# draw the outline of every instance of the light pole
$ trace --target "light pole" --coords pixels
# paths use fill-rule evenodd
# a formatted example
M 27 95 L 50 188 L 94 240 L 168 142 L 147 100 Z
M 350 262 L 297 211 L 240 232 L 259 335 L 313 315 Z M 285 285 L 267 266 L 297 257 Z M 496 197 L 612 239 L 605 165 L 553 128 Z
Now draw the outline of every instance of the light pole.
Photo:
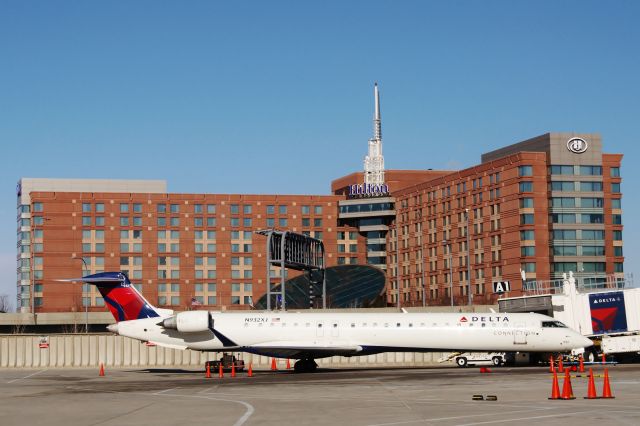
M 81 298 L 85 307 L 85 333 L 88 333 L 88 307 L 90 299 L 90 297 L 88 298 L 87 303 L 84 303 L 84 281 L 82 284 L 82 294 Z M 83 269 L 82 274 L 84 278 L 85 275 L 85 271 L 89 270 L 88 269 L 86 262 L 84 258 L 85 257 L 76 257 L 73 259 L 82 261 L 83 265 Z
M 471 275 L 470 252 L 470 244 L 469 221 L 469 208 L 465 209 L 466 229 L 467 253 L 467 270 L 468 292 L 468 305 L 471 306 L 472 304 L 471 280 Z

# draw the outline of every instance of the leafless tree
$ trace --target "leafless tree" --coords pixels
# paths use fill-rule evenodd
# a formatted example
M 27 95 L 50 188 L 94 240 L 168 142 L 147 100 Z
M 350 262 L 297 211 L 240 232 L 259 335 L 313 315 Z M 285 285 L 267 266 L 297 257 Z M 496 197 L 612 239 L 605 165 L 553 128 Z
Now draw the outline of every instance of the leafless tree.
M 0 295 L 0 313 L 4 313 L 13 312 L 13 305 L 10 300 L 9 295 L 3 294 L 5 295 Z

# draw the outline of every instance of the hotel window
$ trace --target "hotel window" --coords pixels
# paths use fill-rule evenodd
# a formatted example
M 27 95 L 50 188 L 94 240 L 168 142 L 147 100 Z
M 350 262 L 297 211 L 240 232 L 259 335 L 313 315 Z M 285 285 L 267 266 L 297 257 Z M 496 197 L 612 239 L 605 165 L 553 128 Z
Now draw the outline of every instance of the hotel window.
M 610 173 L 611 177 L 620 177 L 620 168 L 618 167 L 611 167 L 610 169 Z
M 216 231 L 207 231 L 207 239 L 216 239 Z
M 302 226 L 305 227 L 310 227 L 310 219 L 308 218 L 302 218 Z
M 233 227 L 239 227 L 239 218 L 231 218 L 230 221 L 230 225 Z
M 83 230 L 82 233 L 82 239 L 91 239 L 91 230 Z M 128 236 L 128 233 L 127 234 Z
M 524 246 L 526 247 L 521 247 L 521 256 L 525 257 L 528 256 L 535 256 L 535 247 L 533 246 Z
M 166 226 L 166 218 L 164 217 L 158 217 L 157 220 L 157 225 L 160 226 Z
M 83 216 L 82 219 L 82 225 L 85 226 L 90 226 L 91 224 L 91 217 L 87 216 Z
M 207 213 L 210 214 L 215 214 L 216 212 L 216 205 L 214 204 L 208 204 L 207 207 Z
M 304 215 L 309 215 L 310 213 L 310 206 L 306 205 L 302 205 L 304 206 L 301 206 L 301 214 Z
M 322 214 L 322 206 L 314 206 L 314 212 L 317 216 L 318 215 Z
M 611 192 L 614 193 L 620 193 L 621 191 L 621 184 L 619 183 L 612 183 L 611 186 Z
M 251 227 L 252 225 L 252 219 L 250 218 L 243 218 L 243 227 Z
M 315 219 L 314 220 L 314 227 L 322 227 L 322 219 L 317 218 Z
M 121 213 L 125 213 L 129 212 L 129 205 L 127 204 L 120 204 L 120 211 Z
M 275 219 L 273 218 L 267 218 L 266 223 L 268 228 L 273 228 L 275 225 Z
M 551 221 L 553 223 L 576 223 L 576 214 L 559 214 L 555 213 L 550 215 Z
M 287 206 L 285 205 L 280 205 L 278 206 L 279 214 L 287 214 Z
M 179 226 L 180 221 L 179 218 L 175 217 L 171 217 L 170 220 L 170 226 L 175 227 Z
M 199 217 L 195 217 L 197 218 L 194 218 L 194 226 L 197 227 L 202 227 L 203 225 L 203 218 Z
M 613 233 L 613 237 L 614 241 L 621 241 L 622 239 L 622 231 L 618 230 L 614 230 Z
M 552 181 L 550 185 L 550 189 L 553 191 L 559 191 L 570 192 L 575 191 L 575 183 L 572 181 Z
M 251 214 L 252 212 L 252 206 L 250 205 L 243 205 L 243 213 L 246 214 Z
M 551 199 L 551 203 L 552 207 L 570 208 L 575 207 L 575 198 L 569 197 L 554 197 Z
M 92 211 L 90 203 L 82 203 L 82 212 L 86 212 L 84 213 L 90 212 Z
M 619 256 L 617 257 L 623 256 L 623 247 L 621 246 L 614 246 L 614 256 Z
M 580 191 L 587 192 L 591 192 L 602 191 L 603 187 L 602 182 L 580 182 L 579 185 Z
M 160 239 L 166 239 L 166 231 L 162 230 L 163 231 L 157 231 L 157 238 Z
M 194 204 L 194 213 L 200 214 L 203 213 L 203 205 L 201 204 Z
M 604 256 L 605 254 L 605 250 L 604 246 L 583 246 L 582 249 L 582 255 L 585 256 Z
M 622 216 L 619 214 L 613 214 L 612 217 L 612 223 L 615 225 L 621 225 L 622 223 Z
M 177 204 L 171 204 L 170 207 L 170 213 L 179 213 L 179 205 Z
M 602 167 L 600 166 L 594 166 L 582 165 L 580 166 L 579 167 L 580 175 L 593 176 L 601 176 L 602 174 Z
M 575 246 L 553 246 L 553 255 L 556 256 L 577 256 L 577 247 Z
M 133 226 L 142 226 L 142 218 L 137 216 L 133 218 Z
M 158 265 L 165 266 L 163 265 L 167 265 L 167 257 L 165 256 L 159 256 L 158 259 Z
M 614 265 L 614 272 L 615 272 L 619 273 L 624 272 L 623 265 L 623 263 L 619 262 L 615 262 Z
M 553 175 L 574 175 L 574 166 L 570 165 L 551 165 L 550 168 L 550 174 Z
M 104 252 L 104 243 L 96 243 L 95 246 L 95 252 L 102 253 Z
M 252 251 L 252 244 L 244 244 L 243 247 L 243 251 L 246 253 L 251 253 Z
M 552 233 L 552 239 L 557 240 L 576 240 L 576 231 L 574 230 L 553 230 Z
M 532 262 L 522 263 L 522 269 L 523 271 L 528 273 L 532 273 L 536 272 L 536 263 Z
M 286 218 L 280 218 L 279 221 L 279 226 L 281 227 L 285 227 L 289 226 L 287 224 L 288 222 Z
M 577 270 L 577 263 L 575 262 L 555 262 L 557 263 L 553 263 L 553 271 L 556 272 L 567 272 L 571 271 L 576 272 Z
M 95 239 L 98 240 L 104 240 L 105 236 L 105 231 L 103 230 L 96 230 L 95 233 Z
M 175 230 L 171 230 L 170 233 L 170 238 L 173 239 L 179 239 L 180 237 L 180 231 Z
M 519 185 L 519 191 L 522 192 L 532 192 L 533 190 L 533 186 L 532 182 L 520 182 Z
M 215 227 L 216 225 L 216 218 L 209 217 L 208 219 L 207 217 L 207 226 L 210 227 Z
M 207 252 L 211 253 L 215 253 L 217 251 L 217 247 L 216 244 L 210 243 L 208 244 L 207 245 Z
M 582 214 L 581 217 L 581 223 L 596 224 L 600 224 L 604 223 L 604 215 L 602 214 Z
M 521 219 L 521 225 L 535 224 L 534 223 L 534 215 L 532 214 L 522 214 L 520 215 Z
M 275 214 L 275 206 L 273 205 L 267 205 L 266 208 L 266 214 L 271 215 Z
M 611 201 L 612 205 L 612 209 L 621 209 L 621 199 L 612 199 Z
M 606 272 L 606 263 L 602 262 L 583 262 L 583 272 L 590 273 L 601 273 Z
M 582 230 L 582 239 L 585 240 L 604 240 L 604 231 L 602 230 Z M 615 231 L 614 231 L 614 237 L 615 235 Z M 622 231 L 617 231 L 620 232 Z
M 95 218 L 95 222 L 96 226 L 104 226 L 105 222 L 105 218 L 101 216 L 99 216 Z
M 601 198 L 581 198 L 580 201 L 580 207 L 587 208 L 602 208 L 604 204 L 603 199 Z
M 127 217 L 121 217 L 120 220 L 120 226 L 129 226 L 129 218 Z
M 239 205 L 237 204 L 231 204 L 230 207 L 230 213 L 233 214 L 239 214 Z
M 520 200 L 520 208 L 533 208 L 533 198 L 523 198 L 521 199 Z
M 216 300 L 216 296 L 208 296 L 207 299 L 207 304 L 210 305 L 215 305 L 217 304 Z
M 520 177 L 525 176 L 532 176 L 533 174 L 532 170 L 532 166 L 528 165 L 523 165 L 518 167 L 519 175 Z
M 171 305 L 176 306 L 180 305 L 180 297 L 178 296 L 171 296 Z
M 166 248 L 166 244 L 164 243 L 158 243 L 158 252 L 167 252 Z
M 157 211 L 157 213 L 166 213 L 166 205 L 164 204 L 158 204 L 156 209 Z
M 142 211 L 142 204 L 140 203 L 134 203 L 133 206 L 133 212 L 136 213 L 141 213 Z

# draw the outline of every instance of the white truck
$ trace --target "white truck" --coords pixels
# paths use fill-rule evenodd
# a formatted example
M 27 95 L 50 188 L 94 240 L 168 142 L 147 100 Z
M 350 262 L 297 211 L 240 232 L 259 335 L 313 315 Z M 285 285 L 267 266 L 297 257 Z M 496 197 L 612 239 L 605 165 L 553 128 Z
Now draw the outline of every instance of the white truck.
M 585 360 L 595 362 L 600 354 L 615 354 L 617 358 L 639 359 L 640 349 L 640 288 L 633 288 L 633 280 L 631 274 L 624 277 L 619 276 L 576 279 L 571 272 L 563 280 L 540 282 L 525 282 L 525 297 L 505 297 L 498 300 L 500 312 L 536 312 L 552 316 L 572 328 L 594 341 L 594 346 L 586 349 Z

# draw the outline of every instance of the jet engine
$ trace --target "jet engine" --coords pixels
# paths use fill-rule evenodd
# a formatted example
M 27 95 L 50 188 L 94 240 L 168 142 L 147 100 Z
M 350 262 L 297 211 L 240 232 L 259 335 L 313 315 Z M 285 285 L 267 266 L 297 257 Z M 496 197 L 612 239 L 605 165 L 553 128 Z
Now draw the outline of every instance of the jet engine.
M 213 328 L 213 321 L 208 311 L 189 311 L 178 313 L 177 315 L 164 319 L 162 323 L 162 326 L 167 329 L 173 329 L 180 332 L 189 333 L 202 332 L 207 331 Z

